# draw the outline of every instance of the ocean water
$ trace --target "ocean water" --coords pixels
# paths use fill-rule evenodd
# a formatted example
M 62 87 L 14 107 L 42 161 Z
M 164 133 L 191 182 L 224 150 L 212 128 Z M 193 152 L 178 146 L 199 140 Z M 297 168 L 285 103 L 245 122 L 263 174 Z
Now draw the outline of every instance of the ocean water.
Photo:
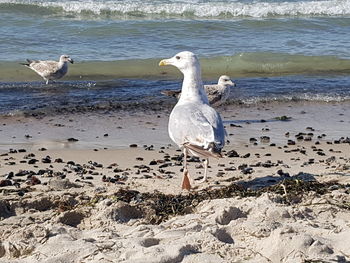
M 169 99 L 162 96 L 159 91 L 163 89 L 178 89 L 181 84 L 181 74 L 175 69 L 158 66 L 159 59 L 170 57 L 183 50 L 190 50 L 200 57 L 205 83 L 215 83 L 220 75 L 229 74 L 238 86 L 232 90 L 230 102 L 253 103 L 290 100 L 333 101 L 350 101 L 350 0 L 303 1 L 299 0 L 221 0 L 181 0 L 94 0 L 86 1 L 50 0 L 0 0 L 0 114 L 16 114 L 39 109 L 48 111 L 79 107 L 108 104 L 118 108 L 121 103 L 141 104 L 148 101 L 155 103 L 169 103 Z M 46 86 L 35 73 L 19 64 L 26 59 L 48 59 L 57 60 L 61 54 L 68 54 L 77 62 L 70 66 L 68 75 L 57 83 Z

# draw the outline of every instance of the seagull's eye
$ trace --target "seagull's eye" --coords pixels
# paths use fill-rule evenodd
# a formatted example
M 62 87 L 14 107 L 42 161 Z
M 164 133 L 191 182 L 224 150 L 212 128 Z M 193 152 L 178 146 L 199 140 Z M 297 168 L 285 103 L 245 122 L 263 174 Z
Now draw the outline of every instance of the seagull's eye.
M 174 57 L 178 60 L 180 59 L 180 56 L 178 56 Z

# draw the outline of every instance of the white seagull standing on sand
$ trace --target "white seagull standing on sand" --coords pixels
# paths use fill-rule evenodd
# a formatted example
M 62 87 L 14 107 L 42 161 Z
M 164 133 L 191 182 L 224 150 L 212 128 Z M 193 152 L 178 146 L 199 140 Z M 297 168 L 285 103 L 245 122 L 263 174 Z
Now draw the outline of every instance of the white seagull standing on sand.
M 62 55 L 57 63 L 57 61 L 51 61 L 31 60 L 27 59 L 27 63 L 22 63 L 22 65 L 24 65 L 31 69 L 41 76 L 46 82 L 46 84 L 48 84 L 50 80 L 54 80 L 62 78 L 67 72 L 68 70 L 68 65 L 67 61 L 73 64 L 74 61 L 67 55 Z
M 182 94 L 179 100 L 173 109 L 170 115 L 168 127 L 169 136 L 179 147 L 183 148 L 184 158 L 184 166 L 182 188 L 189 190 L 191 186 L 188 174 L 187 165 L 187 156 L 188 152 L 199 157 L 205 158 L 205 168 L 203 182 L 207 179 L 208 157 L 221 158 L 221 151 L 225 142 L 225 132 L 221 117 L 213 108 L 209 106 L 208 99 L 203 88 L 200 65 L 197 57 L 191 52 L 185 51 L 177 54 L 174 57 L 160 61 L 159 66 L 172 65 L 176 67 L 183 73 L 184 77 L 182 87 Z
M 219 79 L 217 84 L 209 85 L 204 85 L 204 89 L 207 95 L 209 102 L 210 105 L 214 106 L 218 106 L 222 104 L 228 99 L 230 92 L 230 88 L 236 86 L 236 84 L 231 80 L 229 76 L 225 75 L 221 75 Z M 165 90 L 161 91 L 162 94 L 168 96 L 175 97 L 179 99 L 181 95 L 181 90 Z

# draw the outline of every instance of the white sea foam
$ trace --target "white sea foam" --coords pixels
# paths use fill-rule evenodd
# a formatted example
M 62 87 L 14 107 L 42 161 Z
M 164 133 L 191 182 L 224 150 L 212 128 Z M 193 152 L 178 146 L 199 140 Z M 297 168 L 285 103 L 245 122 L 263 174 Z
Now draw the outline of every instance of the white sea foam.
M 109 0 L 103 1 L 48 1 L 38 0 L 40 1 L 26 0 L 19 1 L 13 0 L 0 0 L 0 3 L 23 4 L 32 5 L 49 8 L 59 8 L 65 12 L 76 14 L 81 14 L 87 12 L 98 15 L 109 13 L 114 13 L 121 15 L 152 16 L 156 15 L 167 16 L 178 16 L 203 18 L 232 17 L 253 17 L 260 18 L 275 16 L 320 16 L 322 15 L 329 16 L 350 15 L 350 0 L 303 1 L 281 2 L 277 1 L 273 2 L 268 2 L 213 1 L 208 2 L 200 1 L 162 1 L 158 0 L 146 1 L 137 0 L 113 1 Z

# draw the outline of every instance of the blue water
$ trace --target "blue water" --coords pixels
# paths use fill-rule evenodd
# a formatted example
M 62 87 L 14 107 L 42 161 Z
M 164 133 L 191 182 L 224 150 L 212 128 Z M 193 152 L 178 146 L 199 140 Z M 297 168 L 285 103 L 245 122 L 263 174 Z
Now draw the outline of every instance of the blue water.
M 38 108 L 60 107 L 68 104 L 73 107 L 88 103 L 101 103 L 107 99 L 116 103 L 124 101 L 137 101 L 145 97 L 159 101 L 166 100 L 158 92 L 163 89 L 174 89 L 179 87 L 182 77 L 176 74 L 162 75 L 157 67 L 159 59 L 169 57 L 180 51 L 189 50 L 200 56 L 204 69 L 203 76 L 207 83 L 216 82 L 218 75 L 229 74 L 240 86 L 240 93 L 231 100 L 252 101 L 298 99 L 328 101 L 348 100 L 350 96 L 350 0 L 301 1 L 295 0 L 271 0 L 263 1 L 241 0 L 225 0 L 221 1 L 201 0 L 184 1 L 168 0 L 133 1 L 129 0 L 100 0 L 86 1 L 0 0 L 0 114 Z M 29 59 L 57 60 L 61 54 L 69 54 L 76 62 L 61 83 L 45 87 L 40 81 L 40 77 L 17 63 Z M 64 91 L 62 95 L 57 95 L 57 88 Z M 28 103 L 29 98 L 37 98 Z M 72 98 L 77 98 L 75 106 Z M 139 66 L 141 61 L 146 66 Z M 94 63 L 100 63 L 97 68 Z

